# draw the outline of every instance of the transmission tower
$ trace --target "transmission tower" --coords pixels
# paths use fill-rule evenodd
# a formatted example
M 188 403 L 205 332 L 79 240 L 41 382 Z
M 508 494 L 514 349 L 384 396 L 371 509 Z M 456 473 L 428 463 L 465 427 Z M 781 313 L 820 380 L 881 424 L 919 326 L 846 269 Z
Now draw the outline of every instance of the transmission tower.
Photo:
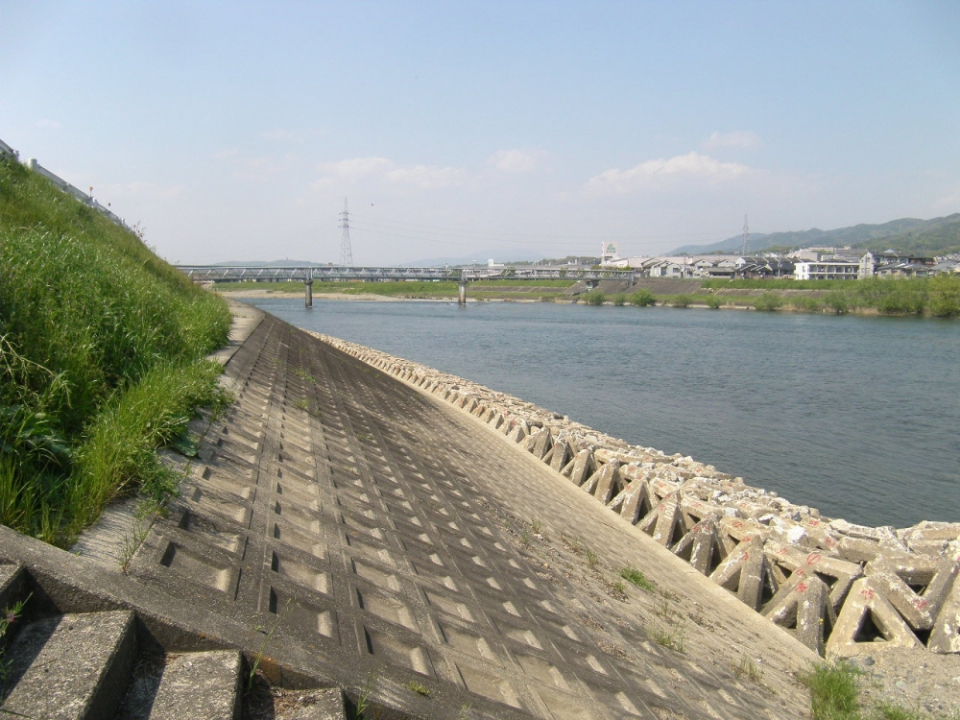
M 344 266 L 351 267 L 353 263 L 351 243 L 349 229 L 349 215 L 346 197 L 344 203 L 344 209 L 340 215 L 340 226 L 342 229 L 342 235 L 340 253 L 340 264 Z
M 748 222 L 747 215 L 745 215 L 743 230 L 741 253 L 741 256 L 746 256 L 749 251 L 749 227 Z

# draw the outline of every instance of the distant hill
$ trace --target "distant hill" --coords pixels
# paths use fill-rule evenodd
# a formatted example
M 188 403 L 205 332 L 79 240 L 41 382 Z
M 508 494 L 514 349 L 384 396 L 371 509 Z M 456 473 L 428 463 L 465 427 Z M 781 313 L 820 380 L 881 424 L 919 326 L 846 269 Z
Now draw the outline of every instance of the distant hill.
M 868 249 L 875 252 L 890 249 L 905 253 L 940 255 L 960 252 L 960 213 L 928 220 L 904 218 L 881 224 L 863 224 L 826 231 L 815 228 L 809 230 L 750 235 L 749 248 L 752 253 L 770 248 L 791 249 L 818 246 L 854 247 Z M 676 249 L 669 254 L 673 255 L 727 252 L 738 253 L 742 245 L 742 236 L 735 236 L 717 243 L 702 246 L 688 245 Z

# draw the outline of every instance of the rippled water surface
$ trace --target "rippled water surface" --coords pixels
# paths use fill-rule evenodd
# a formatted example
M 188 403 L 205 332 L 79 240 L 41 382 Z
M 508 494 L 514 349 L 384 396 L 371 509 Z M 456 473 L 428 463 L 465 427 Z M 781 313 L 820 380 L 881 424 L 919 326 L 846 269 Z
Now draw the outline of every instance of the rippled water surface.
M 258 298 L 252 302 L 292 324 L 376 348 L 520 397 L 629 442 L 691 456 L 799 503 L 818 507 L 824 514 L 866 524 L 906 526 L 924 519 L 960 521 L 960 322 L 903 318 L 843 317 L 687 309 L 594 307 L 544 304 L 482 303 L 460 308 L 454 303 L 317 301 L 307 310 L 300 299 Z

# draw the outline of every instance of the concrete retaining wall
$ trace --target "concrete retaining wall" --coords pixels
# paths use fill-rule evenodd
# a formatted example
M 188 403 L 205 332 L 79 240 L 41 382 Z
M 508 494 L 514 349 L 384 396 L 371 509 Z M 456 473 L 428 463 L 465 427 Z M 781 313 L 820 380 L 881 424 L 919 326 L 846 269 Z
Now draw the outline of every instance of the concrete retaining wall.
M 936 653 L 960 653 L 960 582 L 955 582 L 960 566 L 960 523 L 922 522 L 910 528 L 868 527 L 822 516 L 817 509 L 794 504 L 691 458 L 628 444 L 522 400 L 373 349 L 314 333 L 319 338 L 371 365 L 452 404 L 504 434 L 626 520 L 635 525 L 771 621 L 793 632 L 808 647 L 829 657 L 849 657 L 885 646 L 926 648 Z

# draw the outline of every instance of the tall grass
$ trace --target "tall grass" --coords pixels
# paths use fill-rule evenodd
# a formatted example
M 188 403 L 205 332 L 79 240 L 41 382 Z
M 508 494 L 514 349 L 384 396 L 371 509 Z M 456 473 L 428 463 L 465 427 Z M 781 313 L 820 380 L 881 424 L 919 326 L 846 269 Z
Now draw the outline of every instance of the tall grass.
M 3 452 L 0 461 L 0 521 L 19 530 L 52 539 L 65 528 L 76 528 L 76 518 L 95 519 L 72 503 L 92 471 L 87 461 L 97 428 L 111 408 L 123 407 L 154 374 L 166 372 L 190 388 L 197 360 L 225 342 L 231 320 L 223 301 L 195 287 L 187 278 L 151 253 L 139 239 L 12 160 L 0 157 L 0 409 L 0 440 Z M 198 393 L 172 394 L 182 416 Z M 123 487 L 122 483 L 96 496 L 101 504 Z M 157 408 L 141 403 L 140 412 L 144 418 Z M 201 373 L 212 388 L 210 370 Z M 144 427 L 143 423 L 130 423 L 131 429 Z M 121 442 L 134 442 L 129 433 Z

